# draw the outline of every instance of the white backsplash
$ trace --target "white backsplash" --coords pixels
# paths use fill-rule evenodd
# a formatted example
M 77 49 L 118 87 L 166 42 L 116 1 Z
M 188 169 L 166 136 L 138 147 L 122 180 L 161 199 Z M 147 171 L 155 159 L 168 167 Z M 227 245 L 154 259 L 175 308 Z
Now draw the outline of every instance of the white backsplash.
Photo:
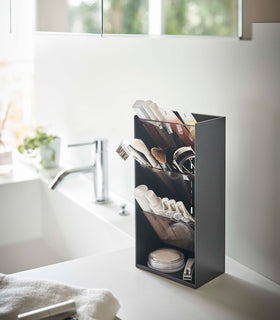
M 7 112 L 7 117 L 4 128 L 2 137 L 5 143 L 11 146 L 16 146 L 21 142 L 27 131 L 28 127 L 33 122 L 33 100 L 34 96 L 33 87 L 33 62 L 30 61 L 26 62 L 18 62 L 3 63 L 0 62 L 0 131 L 2 127 L 1 123 L 3 123 Z

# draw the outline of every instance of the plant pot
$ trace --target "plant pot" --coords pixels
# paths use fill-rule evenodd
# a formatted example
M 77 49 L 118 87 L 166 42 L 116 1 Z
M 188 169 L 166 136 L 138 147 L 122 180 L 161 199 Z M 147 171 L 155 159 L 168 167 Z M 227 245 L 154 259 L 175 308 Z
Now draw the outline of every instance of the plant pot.
M 58 167 L 60 158 L 60 152 L 61 140 L 59 137 L 55 137 L 49 144 L 44 144 L 40 146 L 39 151 L 40 149 L 41 163 L 42 167 L 47 168 L 53 168 Z

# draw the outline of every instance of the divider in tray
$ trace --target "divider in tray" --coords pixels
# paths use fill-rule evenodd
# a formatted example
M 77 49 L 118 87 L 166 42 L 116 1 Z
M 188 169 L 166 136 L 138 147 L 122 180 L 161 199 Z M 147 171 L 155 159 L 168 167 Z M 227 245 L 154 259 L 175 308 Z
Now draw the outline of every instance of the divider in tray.
M 192 252 L 194 251 L 194 224 L 191 222 L 178 221 L 178 220 L 166 217 L 157 214 L 151 213 L 153 212 L 142 211 L 145 216 L 153 228 L 155 232 L 162 242 L 172 246 Z
M 194 149 L 194 137 L 189 130 L 190 126 L 187 127 L 183 124 L 168 122 L 158 121 L 152 120 L 140 119 L 140 121 L 147 132 L 152 139 L 164 149 L 167 147 L 170 148 L 177 148 L 181 146 L 190 146 Z M 192 126 L 193 133 L 195 126 Z
M 193 193 L 194 187 L 193 189 L 194 184 L 193 177 L 189 175 L 175 172 L 165 171 L 158 169 L 147 167 L 140 166 L 139 164 L 135 164 L 138 172 L 137 177 L 137 184 L 139 185 L 143 184 L 148 186 L 149 189 L 153 190 L 158 196 L 162 198 L 167 197 L 174 200 L 183 202 L 187 210 L 190 212 L 193 205 L 194 194 Z
M 166 157 L 166 162 L 170 171 L 181 172 L 190 172 L 193 176 L 195 163 L 194 154 L 194 138 L 188 130 L 186 126 L 182 124 L 173 123 L 149 120 L 139 119 L 136 123 L 137 136 L 143 141 L 151 153 L 154 147 L 162 149 L 161 153 Z M 182 159 L 182 165 L 183 171 L 179 168 L 178 164 Z M 178 157 L 178 161 L 174 158 Z

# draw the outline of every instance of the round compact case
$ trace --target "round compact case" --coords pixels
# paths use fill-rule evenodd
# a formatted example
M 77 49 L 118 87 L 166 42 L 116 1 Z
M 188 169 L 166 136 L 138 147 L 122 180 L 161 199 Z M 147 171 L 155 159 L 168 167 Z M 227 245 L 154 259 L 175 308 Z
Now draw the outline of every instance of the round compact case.
M 148 267 L 149 267 L 156 270 L 167 273 L 171 273 L 176 272 L 184 268 L 185 264 L 185 260 L 184 255 L 183 253 L 177 250 L 168 248 L 164 248 L 153 251 L 149 254 L 148 261 Z

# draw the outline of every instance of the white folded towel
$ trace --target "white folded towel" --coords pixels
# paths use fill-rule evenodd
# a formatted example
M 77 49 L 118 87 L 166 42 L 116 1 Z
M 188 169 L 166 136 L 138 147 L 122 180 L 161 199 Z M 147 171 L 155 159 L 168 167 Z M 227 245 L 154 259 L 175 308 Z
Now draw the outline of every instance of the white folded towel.
M 76 317 L 80 320 L 113 320 L 117 313 L 120 307 L 119 303 L 109 290 L 103 289 L 90 289 L 74 286 L 72 286 L 52 281 L 20 278 L 14 276 L 6 275 L 0 273 L 0 319 L 5 320 L 16 320 L 18 314 L 24 313 L 33 310 L 62 302 L 71 299 L 75 300 L 77 311 Z

